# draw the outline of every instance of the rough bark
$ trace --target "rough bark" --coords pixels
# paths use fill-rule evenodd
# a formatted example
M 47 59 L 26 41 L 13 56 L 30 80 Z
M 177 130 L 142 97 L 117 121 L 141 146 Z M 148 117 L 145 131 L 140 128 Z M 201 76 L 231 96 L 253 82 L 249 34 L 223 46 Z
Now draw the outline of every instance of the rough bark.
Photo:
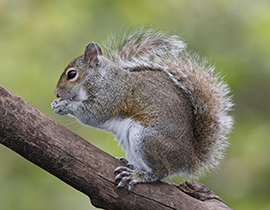
M 92 145 L 84 139 L 73 133 L 44 114 L 30 104 L 19 97 L 0 86 L 0 143 L 6 146 L 37 165 L 88 196 L 94 206 L 106 209 L 153 209 L 157 210 L 172 209 L 230 209 L 218 196 L 201 184 L 197 182 L 187 182 L 179 186 L 171 184 L 160 182 L 149 184 L 137 184 L 134 188 L 132 192 L 128 192 L 126 187 L 117 190 L 117 184 L 114 180 L 114 176 L 113 172 L 115 168 L 123 163 L 106 153 Z

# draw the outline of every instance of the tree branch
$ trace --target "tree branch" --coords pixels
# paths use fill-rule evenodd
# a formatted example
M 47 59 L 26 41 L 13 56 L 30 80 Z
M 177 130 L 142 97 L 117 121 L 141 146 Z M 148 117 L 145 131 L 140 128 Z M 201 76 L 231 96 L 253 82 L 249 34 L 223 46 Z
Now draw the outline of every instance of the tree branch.
M 117 189 L 117 184 L 114 180 L 113 170 L 123 163 L 108 154 L 95 147 L 88 142 L 48 117 L 30 104 L 19 97 L 0 86 L 0 143 L 6 146 L 37 165 L 88 196 L 94 206 L 106 209 L 153 209 L 157 210 L 162 209 L 229 209 L 225 203 L 217 196 L 203 185 L 196 182 L 187 182 L 179 186 L 158 182 L 150 184 L 137 184 L 131 193 L 125 188 Z

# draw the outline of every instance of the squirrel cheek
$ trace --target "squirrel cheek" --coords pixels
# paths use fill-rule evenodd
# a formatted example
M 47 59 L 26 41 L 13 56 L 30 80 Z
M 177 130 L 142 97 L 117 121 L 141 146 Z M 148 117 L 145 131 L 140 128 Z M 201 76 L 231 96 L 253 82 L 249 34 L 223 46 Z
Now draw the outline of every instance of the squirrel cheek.
M 88 99 L 88 96 L 85 90 L 84 89 L 80 89 L 77 95 L 73 97 L 73 100 L 78 101 L 83 101 Z

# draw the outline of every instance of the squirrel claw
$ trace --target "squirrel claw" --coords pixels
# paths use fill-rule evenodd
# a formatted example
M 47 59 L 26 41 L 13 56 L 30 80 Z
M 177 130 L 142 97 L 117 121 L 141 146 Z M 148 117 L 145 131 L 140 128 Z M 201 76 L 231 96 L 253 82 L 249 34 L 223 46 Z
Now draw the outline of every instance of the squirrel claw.
M 132 173 L 133 171 L 133 170 L 127 167 L 125 167 L 119 166 L 121 167 L 117 167 L 114 171 L 115 175 L 117 173 L 121 174 L 123 172 L 127 172 Z
M 130 176 L 130 172 L 124 171 L 122 172 L 115 177 L 115 181 L 123 179 L 125 177 L 129 177 Z
M 131 180 L 131 177 L 123 177 L 117 186 L 117 188 L 121 188 L 125 186 L 126 182 Z
M 137 183 L 139 182 L 134 179 L 133 179 L 129 182 L 128 191 L 132 191 L 133 188 L 136 183 Z
M 127 159 L 123 157 L 116 157 L 116 159 L 121 161 L 122 162 L 127 165 L 129 163 Z
M 132 170 L 134 170 L 134 165 L 129 163 L 127 159 L 123 157 L 116 157 L 116 159 L 120 160 L 122 162 L 129 168 Z

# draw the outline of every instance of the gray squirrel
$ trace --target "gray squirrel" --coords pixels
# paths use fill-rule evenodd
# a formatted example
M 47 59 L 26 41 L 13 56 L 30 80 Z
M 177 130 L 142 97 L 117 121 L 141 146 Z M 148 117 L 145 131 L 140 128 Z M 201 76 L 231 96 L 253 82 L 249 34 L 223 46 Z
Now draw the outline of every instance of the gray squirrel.
M 108 131 L 113 133 L 125 151 L 128 161 L 124 158 L 119 158 L 124 162 L 129 164 L 125 167 L 120 166 L 115 170 L 118 187 L 123 187 L 128 181 L 128 188 L 130 192 L 136 183 L 150 183 L 175 174 L 182 174 L 188 177 L 196 177 L 202 173 L 216 168 L 223 157 L 224 149 L 228 146 L 227 137 L 231 130 L 234 119 L 228 114 L 233 105 L 228 86 L 213 73 L 214 69 L 207 61 L 201 60 L 197 54 L 187 52 L 185 43 L 177 36 L 171 36 L 148 29 L 143 29 L 126 34 L 121 38 L 111 38 L 105 48 L 106 56 L 103 56 L 103 51 L 97 43 L 90 42 L 86 47 L 84 54 L 70 62 L 62 74 L 58 82 L 54 93 L 57 98 L 62 98 L 53 101 L 51 105 L 55 113 L 61 115 L 69 114 L 76 117 L 81 123 Z

